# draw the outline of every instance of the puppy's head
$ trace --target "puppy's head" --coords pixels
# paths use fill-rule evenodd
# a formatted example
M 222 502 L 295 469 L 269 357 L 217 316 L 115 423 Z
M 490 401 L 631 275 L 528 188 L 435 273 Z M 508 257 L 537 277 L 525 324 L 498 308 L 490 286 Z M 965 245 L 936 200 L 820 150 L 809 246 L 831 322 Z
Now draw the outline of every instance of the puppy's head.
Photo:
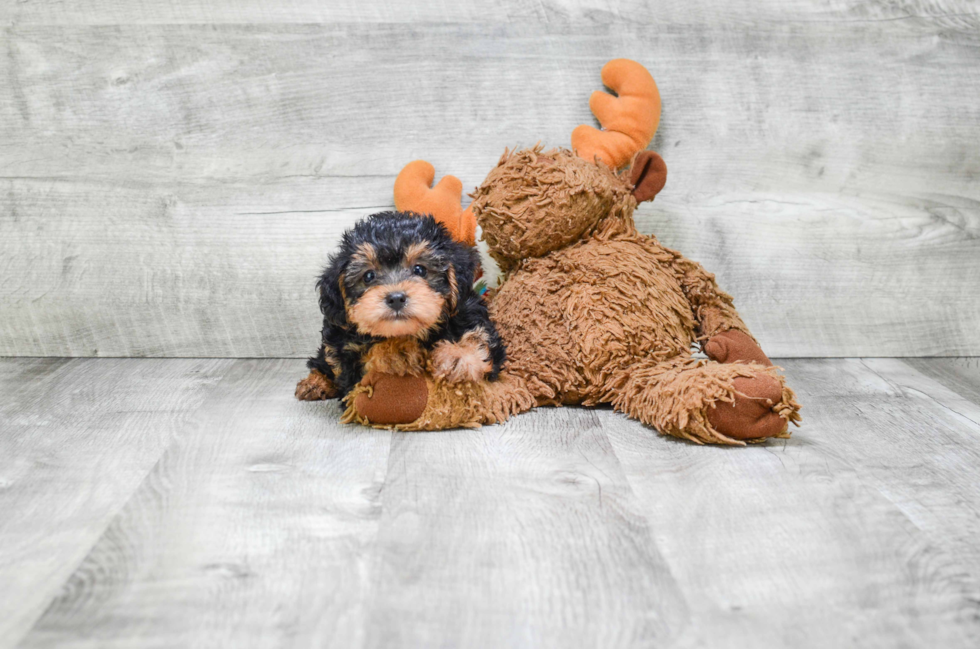
M 385 211 L 362 220 L 344 234 L 341 248 L 319 282 L 321 310 L 335 324 L 354 325 L 360 333 L 378 337 L 423 336 L 440 321 L 454 312 L 463 292 L 470 289 L 476 266 L 476 251 L 454 241 L 444 227 L 429 216 Z

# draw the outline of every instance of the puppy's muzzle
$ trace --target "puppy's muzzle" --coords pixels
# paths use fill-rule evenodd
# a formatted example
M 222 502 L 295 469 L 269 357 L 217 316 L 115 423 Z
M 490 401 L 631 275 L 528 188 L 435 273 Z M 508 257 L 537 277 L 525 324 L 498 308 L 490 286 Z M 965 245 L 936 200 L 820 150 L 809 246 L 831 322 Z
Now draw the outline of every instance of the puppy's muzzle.
M 400 312 L 405 308 L 408 303 L 408 295 L 404 292 L 400 291 L 396 291 L 387 294 L 384 300 L 387 307 L 396 313 Z

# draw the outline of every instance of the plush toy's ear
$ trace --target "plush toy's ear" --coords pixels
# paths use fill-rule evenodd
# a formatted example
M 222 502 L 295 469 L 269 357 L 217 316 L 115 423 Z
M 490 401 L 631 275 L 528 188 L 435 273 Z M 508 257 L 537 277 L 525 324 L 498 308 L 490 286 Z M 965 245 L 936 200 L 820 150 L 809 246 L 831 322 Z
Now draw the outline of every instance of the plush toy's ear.
M 638 153 L 634 158 L 630 174 L 630 180 L 633 187 L 632 193 L 638 203 L 651 200 L 662 190 L 666 183 L 667 167 L 660 155 L 652 151 L 645 150 Z

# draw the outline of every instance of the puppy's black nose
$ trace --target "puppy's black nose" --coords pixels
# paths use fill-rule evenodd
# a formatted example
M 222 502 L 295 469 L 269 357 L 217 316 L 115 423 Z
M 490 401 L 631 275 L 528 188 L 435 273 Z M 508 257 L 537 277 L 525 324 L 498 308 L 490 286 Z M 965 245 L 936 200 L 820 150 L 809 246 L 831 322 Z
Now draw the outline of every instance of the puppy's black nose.
M 391 309 L 397 312 L 404 308 L 408 300 L 407 294 L 403 292 L 393 292 L 386 295 L 385 300 L 386 305 Z

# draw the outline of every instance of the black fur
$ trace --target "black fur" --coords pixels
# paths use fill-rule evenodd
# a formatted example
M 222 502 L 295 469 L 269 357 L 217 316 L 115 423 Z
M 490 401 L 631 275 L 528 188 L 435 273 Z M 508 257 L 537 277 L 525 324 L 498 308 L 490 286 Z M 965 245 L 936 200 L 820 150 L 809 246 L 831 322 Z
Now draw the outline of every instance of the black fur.
M 455 312 L 445 314 L 420 342 L 428 350 L 441 340 L 457 341 L 468 331 L 481 327 L 488 333 L 492 370 L 488 378 L 495 381 L 505 360 L 504 346 L 490 318 L 482 298 L 473 291 L 472 286 L 478 263 L 477 250 L 454 241 L 448 231 L 431 216 L 397 212 L 382 212 L 366 218 L 344 233 L 339 251 L 333 255 L 317 284 L 320 308 L 324 316 L 321 345 L 316 355 L 308 360 L 307 367 L 325 374 L 337 387 L 342 398 L 362 379 L 364 371 L 362 357 L 369 346 L 383 339 L 358 332 L 356 326 L 347 320 L 345 298 L 349 304 L 354 304 L 365 289 L 358 276 L 348 271 L 357 248 L 366 242 L 374 248 L 381 265 L 391 270 L 393 282 L 397 277 L 405 250 L 415 243 L 427 243 L 433 254 L 429 258 L 431 267 L 425 279 L 433 290 L 448 297 L 451 292 L 448 276 L 450 266 L 455 272 L 458 296 Z M 341 369 L 338 376 L 326 359 L 327 352 L 337 357 Z

